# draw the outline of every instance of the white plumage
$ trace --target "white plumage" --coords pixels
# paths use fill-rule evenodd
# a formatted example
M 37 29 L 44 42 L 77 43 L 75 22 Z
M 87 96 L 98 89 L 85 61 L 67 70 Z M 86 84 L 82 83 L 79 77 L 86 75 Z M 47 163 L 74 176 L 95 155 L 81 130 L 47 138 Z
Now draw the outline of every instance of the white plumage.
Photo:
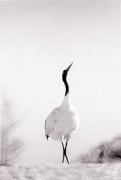
M 46 129 L 46 135 L 49 135 L 52 139 L 57 140 L 63 140 L 63 138 L 67 140 L 69 140 L 69 136 L 70 137 L 72 132 L 77 129 L 78 125 L 79 125 L 77 112 L 76 111 L 72 105 L 70 104 L 69 99 L 69 95 L 65 96 L 64 100 L 61 106 L 60 106 L 56 108 L 51 112 L 47 118 L 46 122 L 46 126 L 45 131 Z
M 66 152 L 68 142 L 71 136 L 73 131 L 74 131 L 78 128 L 79 124 L 78 114 L 77 114 L 76 110 L 72 105 L 70 101 L 69 92 L 69 87 L 66 78 L 69 70 L 72 64 L 67 68 L 67 69 L 63 71 L 62 78 L 64 82 L 66 89 L 65 95 L 63 100 L 62 104 L 54 109 L 48 116 L 45 122 L 45 134 L 48 140 L 49 137 L 55 140 L 60 140 L 61 144 L 62 142 L 63 152 L 63 158 L 62 162 L 64 162 L 64 156 L 69 164 L 69 161 Z M 65 147 L 63 141 L 65 138 L 66 142 Z

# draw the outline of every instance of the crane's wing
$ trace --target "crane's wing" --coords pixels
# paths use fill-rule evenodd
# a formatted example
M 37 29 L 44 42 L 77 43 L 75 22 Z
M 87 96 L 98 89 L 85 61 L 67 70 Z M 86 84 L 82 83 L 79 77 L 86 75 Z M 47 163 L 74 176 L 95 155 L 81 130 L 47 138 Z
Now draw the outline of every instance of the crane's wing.
M 49 134 L 54 130 L 56 122 L 57 122 L 57 108 L 55 109 L 50 113 L 45 121 L 45 131 L 48 135 Z

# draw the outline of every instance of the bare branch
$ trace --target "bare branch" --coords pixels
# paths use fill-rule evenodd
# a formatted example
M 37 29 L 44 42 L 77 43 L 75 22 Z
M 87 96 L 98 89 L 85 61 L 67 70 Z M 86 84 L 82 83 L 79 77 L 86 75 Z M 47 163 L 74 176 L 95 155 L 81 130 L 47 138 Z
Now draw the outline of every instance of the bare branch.
M 7 165 L 12 163 L 16 161 L 22 152 L 24 145 L 23 147 L 23 143 L 19 138 L 15 137 L 17 138 L 11 136 L 14 134 L 16 126 L 17 126 L 17 121 L 13 112 L 13 110 L 10 102 L 5 96 L 5 94 L 4 94 L 2 106 L 1 117 L 0 135 L 0 164 L 2 164 Z

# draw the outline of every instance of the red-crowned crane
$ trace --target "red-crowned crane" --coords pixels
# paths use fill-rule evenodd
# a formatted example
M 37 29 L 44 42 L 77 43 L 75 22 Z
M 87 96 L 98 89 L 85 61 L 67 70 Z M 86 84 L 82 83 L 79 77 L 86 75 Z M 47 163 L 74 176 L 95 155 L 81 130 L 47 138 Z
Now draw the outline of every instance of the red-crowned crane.
M 47 139 L 47 141 L 49 137 L 55 140 L 59 140 L 61 142 L 63 150 L 63 156 L 62 163 L 64 162 L 64 158 L 66 158 L 67 163 L 69 164 L 69 160 L 67 154 L 67 147 L 68 143 L 73 131 L 75 131 L 79 125 L 79 121 L 77 112 L 73 106 L 72 105 L 70 101 L 69 92 L 69 86 L 67 81 L 67 77 L 69 70 L 71 67 L 73 63 L 71 63 L 68 67 L 67 69 L 63 70 L 62 77 L 62 79 L 64 83 L 66 89 L 65 91 L 65 95 L 62 104 L 54 109 L 53 110 L 48 116 L 46 120 L 45 121 L 45 135 Z M 64 143 L 64 139 L 65 141 L 65 146 Z

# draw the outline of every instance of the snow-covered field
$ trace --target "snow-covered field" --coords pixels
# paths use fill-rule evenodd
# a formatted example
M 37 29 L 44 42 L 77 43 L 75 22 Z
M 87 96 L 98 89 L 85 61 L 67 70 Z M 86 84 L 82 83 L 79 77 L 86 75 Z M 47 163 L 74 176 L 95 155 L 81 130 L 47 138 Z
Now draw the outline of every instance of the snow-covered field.
M 1 166 L 0 169 L 0 180 L 121 180 L 121 163 L 114 163 L 94 164 L 85 164 L 77 163 L 73 163 L 69 165 L 64 164 L 60 165 L 50 164 L 42 164 L 38 167 L 34 167 L 20 166 L 6 166 L 8 167 Z

